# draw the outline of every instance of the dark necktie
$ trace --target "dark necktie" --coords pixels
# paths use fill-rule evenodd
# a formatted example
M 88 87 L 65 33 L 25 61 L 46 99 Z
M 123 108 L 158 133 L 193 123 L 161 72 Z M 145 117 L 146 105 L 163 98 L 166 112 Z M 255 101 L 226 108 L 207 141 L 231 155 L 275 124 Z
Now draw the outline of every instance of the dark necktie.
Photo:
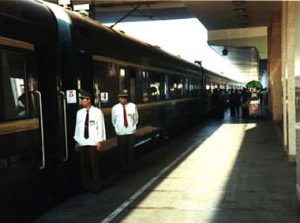
M 87 110 L 85 121 L 84 136 L 86 139 L 89 138 L 89 110 Z
M 126 127 L 128 127 L 127 115 L 126 112 L 125 105 L 123 105 L 123 111 L 124 125 Z

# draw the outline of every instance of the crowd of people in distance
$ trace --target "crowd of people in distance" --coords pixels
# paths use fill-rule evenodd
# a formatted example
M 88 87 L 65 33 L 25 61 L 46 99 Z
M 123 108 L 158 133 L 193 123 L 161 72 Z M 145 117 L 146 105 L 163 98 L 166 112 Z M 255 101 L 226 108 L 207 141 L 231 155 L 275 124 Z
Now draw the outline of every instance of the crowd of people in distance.
M 264 100 L 263 91 L 257 91 L 257 89 L 250 89 L 246 88 L 240 89 L 231 89 L 227 91 L 224 89 L 217 88 L 212 91 L 211 98 L 212 113 L 211 113 L 213 118 L 224 118 L 224 112 L 227 107 L 230 111 L 230 115 L 233 119 L 234 117 L 249 118 L 249 107 L 252 100 L 257 100 L 261 106 L 263 106 Z

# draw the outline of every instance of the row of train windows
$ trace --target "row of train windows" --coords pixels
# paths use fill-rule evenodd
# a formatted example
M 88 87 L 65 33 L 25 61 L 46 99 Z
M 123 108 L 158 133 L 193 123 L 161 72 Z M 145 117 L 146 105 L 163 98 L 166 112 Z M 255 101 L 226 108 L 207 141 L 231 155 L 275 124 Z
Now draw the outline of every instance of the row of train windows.
M 96 79 L 97 84 L 96 91 L 108 92 L 109 96 L 109 100 L 101 101 L 101 108 L 102 107 L 108 107 L 113 105 L 117 100 L 117 96 L 118 91 L 126 89 L 129 93 L 130 99 L 136 103 L 145 103 L 171 99 L 175 99 L 187 97 L 199 96 L 204 87 L 201 77 L 199 78 L 193 78 L 150 71 L 145 71 L 140 69 L 128 67 L 127 68 L 121 67 L 116 64 L 112 64 L 101 62 L 94 63 L 93 74 Z M 96 101 L 100 101 L 96 98 Z
M 133 102 L 140 103 L 144 103 L 193 96 L 198 96 L 203 88 L 201 79 L 192 79 L 192 78 L 149 71 L 145 71 L 134 68 L 123 68 L 116 64 L 112 64 L 101 62 L 95 62 L 94 67 L 95 92 L 96 98 L 95 102 L 103 107 L 108 107 L 113 105 L 117 100 L 117 95 L 120 90 L 127 89 Z M 0 52 L 0 102 L 0 120 L 9 120 L 27 117 L 36 109 L 36 100 L 34 95 L 27 93 L 33 90 L 28 88 L 32 80 L 27 75 L 33 68 L 30 67 L 31 55 L 26 53 L 1 49 Z M 100 92 L 107 92 L 111 96 L 106 100 L 101 102 Z

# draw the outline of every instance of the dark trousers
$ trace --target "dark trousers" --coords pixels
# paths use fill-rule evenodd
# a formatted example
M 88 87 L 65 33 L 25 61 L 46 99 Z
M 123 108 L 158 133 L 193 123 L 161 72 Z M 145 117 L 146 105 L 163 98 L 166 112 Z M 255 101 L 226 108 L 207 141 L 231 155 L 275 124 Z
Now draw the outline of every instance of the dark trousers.
M 242 118 L 248 118 L 249 116 L 249 108 L 247 107 L 242 107 Z
M 240 106 L 238 105 L 236 105 L 234 109 L 235 109 L 236 116 L 239 117 L 240 113 Z
M 82 146 L 81 148 L 80 146 L 81 174 L 81 179 L 84 189 L 92 190 L 96 189 L 100 189 L 101 184 L 100 183 L 100 167 L 99 156 L 99 152 L 97 151 L 95 146 Z
M 133 134 L 129 134 L 131 135 L 118 135 L 117 138 L 118 143 L 119 161 L 119 166 L 121 171 L 134 171 L 135 169 L 135 153 L 134 149 L 135 139 L 135 135 Z
M 230 105 L 230 116 L 232 117 L 236 117 L 236 113 L 235 106 L 234 105 Z
M 239 105 L 230 105 L 230 116 L 233 117 L 239 117 L 239 112 L 240 114 L 239 109 Z

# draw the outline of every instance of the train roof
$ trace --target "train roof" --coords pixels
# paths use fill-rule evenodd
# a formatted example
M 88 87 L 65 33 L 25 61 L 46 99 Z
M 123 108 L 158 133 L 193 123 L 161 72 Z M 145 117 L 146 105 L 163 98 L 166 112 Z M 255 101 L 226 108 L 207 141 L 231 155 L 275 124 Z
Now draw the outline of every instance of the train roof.
M 201 72 L 201 67 L 169 53 L 159 48 L 130 36 L 122 32 L 115 30 L 89 18 L 84 17 L 78 13 L 69 10 L 65 10 L 71 18 L 75 32 L 80 42 L 80 45 L 91 52 L 96 53 L 97 49 L 100 55 L 101 55 L 122 60 L 126 59 L 130 62 L 135 62 L 139 64 L 144 64 L 148 66 L 159 67 L 163 69 L 176 71 L 179 73 L 184 73 L 192 75 L 199 75 Z
M 8 38 L 16 39 L 28 42 L 37 45 L 45 43 L 45 41 L 53 41 L 57 39 L 56 30 L 56 23 L 52 13 L 44 3 L 40 1 L 30 0 L 17 0 L 13 1 L 9 0 L 4 0 L 0 2 L 0 22 L 1 26 L 0 35 L 1 36 Z
M 80 41 L 80 47 L 82 46 L 93 53 L 117 59 L 124 60 L 138 64 L 143 64 L 149 67 L 157 67 L 180 74 L 198 75 L 202 73 L 202 69 L 221 78 L 230 79 L 178 57 L 171 54 L 155 46 L 137 39 L 122 32 L 106 26 L 98 22 L 83 16 L 78 13 L 59 7 L 69 15 L 72 20 L 75 35 Z M 52 3 L 45 2 L 40 0 L 17 0 L 15 1 L 5 0 L 0 2 L 0 15 L 7 21 L 16 20 L 28 25 L 18 27 L 10 26 L 9 21 L 5 25 L 10 28 L 5 30 L 8 36 L 13 36 L 17 33 L 24 40 L 35 43 L 36 39 L 34 32 L 29 31 L 38 27 L 39 37 L 40 40 L 48 41 L 50 39 L 55 40 L 57 33 L 55 30 L 57 27 L 53 14 L 47 5 Z
M 237 81 L 221 75 L 214 72 L 204 67 L 194 64 L 176 56 L 157 47 L 128 35 L 118 30 L 113 29 L 102 24 L 89 18 L 83 16 L 78 13 L 68 10 L 68 13 L 73 17 L 74 21 L 83 24 L 85 24 L 96 29 L 101 30 L 115 37 L 120 40 L 124 41 L 124 43 L 130 43 L 136 46 L 139 46 L 139 50 L 143 48 L 143 51 L 152 52 L 160 58 L 166 58 L 170 63 L 174 63 L 178 65 L 175 69 L 180 70 L 183 74 L 185 70 L 177 68 L 181 66 L 185 68 L 188 73 L 192 73 L 196 74 L 202 73 L 202 69 L 207 72 L 214 75 L 215 80 L 217 78 L 222 79 L 228 81 L 237 82 Z M 154 64 L 159 66 L 159 64 Z

